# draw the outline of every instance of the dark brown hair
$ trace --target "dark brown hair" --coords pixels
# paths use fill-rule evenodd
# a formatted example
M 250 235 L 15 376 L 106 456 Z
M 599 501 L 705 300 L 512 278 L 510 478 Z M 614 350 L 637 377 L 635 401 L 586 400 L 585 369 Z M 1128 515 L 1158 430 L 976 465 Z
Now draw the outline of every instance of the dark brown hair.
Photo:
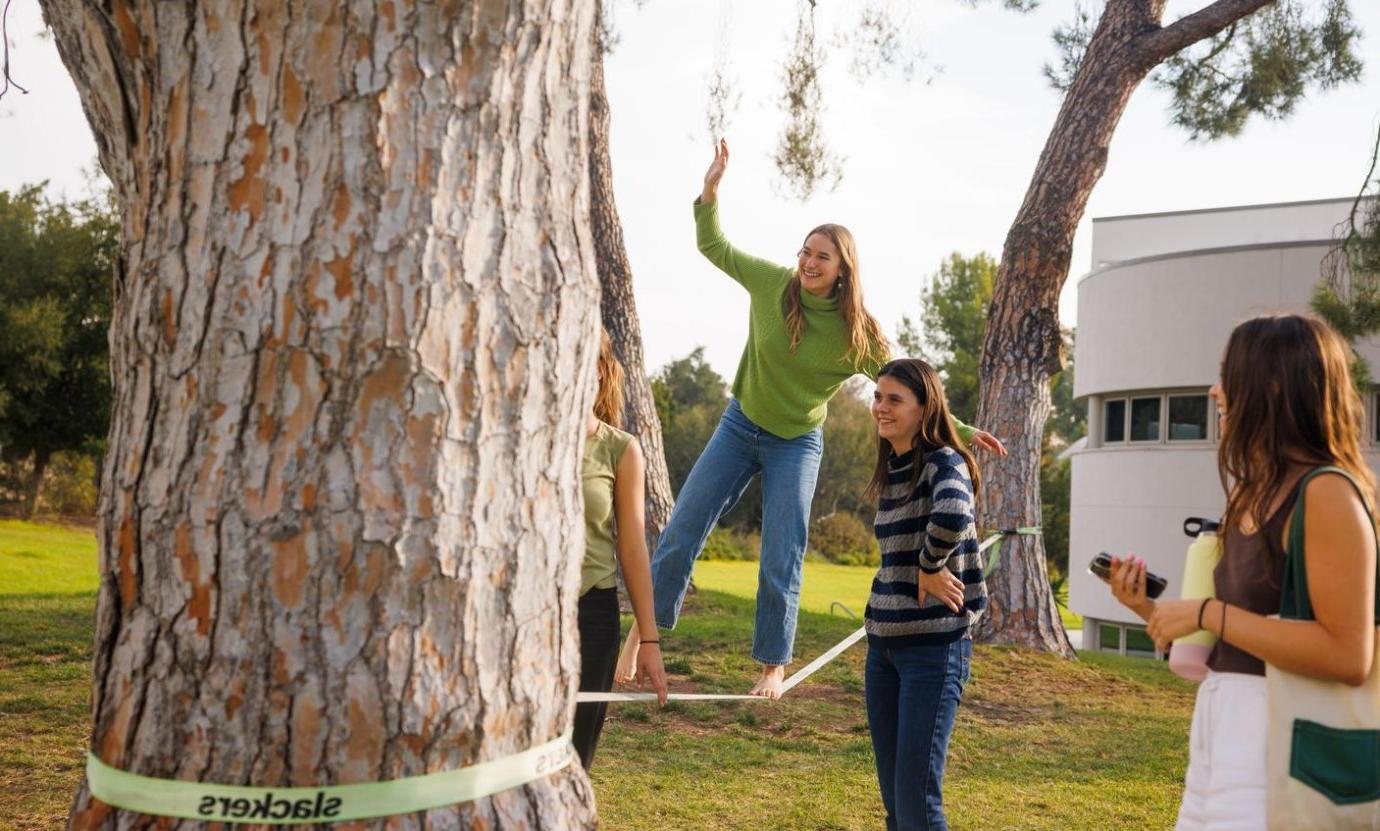
M 839 253 L 839 274 L 834 295 L 839 312 L 843 317 L 847 328 L 850 347 L 848 353 L 857 368 L 870 358 L 885 360 L 889 353 L 889 344 L 876 320 L 864 307 L 856 243 L 850 231 L 842 225 L 827 223 L 813 228 L 805 238 L 818 234 L 829 238 Z M 782 297 L 783 310 L 791 340 L 789 349 L 794 353 L 804 335 L 805 317 L 801 299 L 801 280 L 798 272 L 790 279 Z
M 923 411 L 912 444 L 914 455 L 909 489 L 913 490 L 919 481 L 923 455 L 941 447 L 950 447 L 962 457 L 967 466 L 975 494 L 980 484 L 980 473 L 970 449 L 960 437 L 949 410 L 942 382 L 937 371 L 925 361 L 913 358 L 900 358 L 889 362 L 880 369 L 877 380 L 887 376 L 893 378 L 908 388 L 915 396 Z M 879 435 L 877 464 L 867 490 L 868 496 L 879 497 L 890 479 L 888 461 L 892 454 L 891 443 Z
M 1218 451 L 1219 475 L 1228 497 L 1223 526 L 1240 529 L 1248 516 L 1257 529 L 1266 523 L 1271 503 L 1284 485 L 1291 466 L 1336 465 L 1355 477 L 1368 508 L 1374 506 L 1375 480 L 1360 451 L 1365 410 L 1351 380 L 1349 347 L 1338 333 L 1322 321 L 1307 315 L 1260 316 L 1236 326 L 1229 339 L 1221 366 L 1221 384 L 1227 412 Z

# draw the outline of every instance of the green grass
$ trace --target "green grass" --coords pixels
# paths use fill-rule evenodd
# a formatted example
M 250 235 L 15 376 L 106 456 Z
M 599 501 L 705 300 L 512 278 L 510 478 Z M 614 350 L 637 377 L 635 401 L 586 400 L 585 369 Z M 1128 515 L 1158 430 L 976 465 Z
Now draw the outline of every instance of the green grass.
M 0 520 L 0 595 L 8 596 L 19 595 L 69 596 L 95 593 L 98 586 L 97 571 L 97 544 L 92 530 L 6 520 Z
M 806 562 L 800 600 L 801 610 L 830 615 L 832 602 L 840 602 L 861 619 L 877 568 L 868 566 L 847 566 L 828 563 Z M 757 583 L 758 563 L 751 561 L 700 560 L 695 564 L 694 579 L 696 586 L 707 590 L 726 593 L 745 598 L 755 597 Z
M 0 794 L 0 829 L 47 829 L 63 827 L 71 798 L 80 778 L 89 726 L 90 653 L 97 577 L 97 545 L 92 531 L 0 520 Z
M 1010 649 L 979 646 L 952 743 L 946 792 L 950 823 L 960 829 L 1157 829 L 1171 827 L 1182 783 L 1193 691 L 1156 662 L 1084 653 L 1077 662 Z M 808 829 L 812 831 L 869 831 L 883 826 L 862 697 L 863 644 L 840 656 L 780 702 L 680 703 L 665 709 L 614 703 L 592 775 L 604 827 L 612 829 Z M 62 827 L 80 772 L 89 723 L 89 664 L 95 581 L 95 546 L 90 533 L 0 522 L 0 794 L 0 828 L 26 831 Z M 683 623 L 664 638 L 674 690 L 738 692 L 749 686 L 755 668 L 749 657 L 755 563 L 706 562 L 696 568 L 700 592 L 688 599 Z M 827 649 L 859 624 L 845 617 L 825 614 L 834 599 L 860 612 L 872 569 L 809 563 L 795 652 L 801 662 Z

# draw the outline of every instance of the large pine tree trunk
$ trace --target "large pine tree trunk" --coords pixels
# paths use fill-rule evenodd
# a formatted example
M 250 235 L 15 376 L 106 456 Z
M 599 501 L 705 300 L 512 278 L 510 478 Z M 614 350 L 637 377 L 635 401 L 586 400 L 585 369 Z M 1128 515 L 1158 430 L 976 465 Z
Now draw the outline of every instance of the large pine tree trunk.
M 604 53 L 601 26 L 596 24 L 591 75 L 590 115 L 590 150 L 591 220 L 601 291 L 601 316 L 626 375 L 625 389 L 624 428 L 638 437 L 646 459 L 646 531 L 649 551 L 653 551 L 671 512 L 673 501 L 664 450 L 662 431 L 643 356 L 642 340 L 632 284 L 632 273 L 614 197 L 610 151 L 610 114 L 604 79 Z
M 469 766 L 549 741 L 568 729 L 578 677 L 575 623 L 583 515 L 578 473 L 583 419 L 591 401 L 597 289 L 588 220 L 587 143 L 590 0 L 408 2 L 44 0 L 44 12 L 79 89 L 125 222 L 112 332 L 113 414 L 100 508 L 101 583 L 94 650 L 93 751 L 111 766 L 155 777 L 278 787 L 377 781 Z M 477 802 L 355 827 L 575 829 L 593 826 L 592 793 L 579 765 Z M 73 805 L 72 828 L 183 827 L 109 809 L 81 787 Z
M 1222 0 L 1166 28 L 1159 27 L 1165 0 L 1109 0 L 1048 138 L 1022 205 L 1006 237 L 990 310 L 981 363 L 981 400 L 977 424 L 1003 439 L 1012 453 L 1005 459 L 986 458 L 979 524 L 988 528 L 1011 528 L 1038 524 L 1041 504 L 1039 470 L 1044 428 L 1050 409 L 1050 378 L 1064 363 L 1057 307 L 1059 293 L 1069 273 L 1074 235 L 1094 186 L 1105 171 L 1110 141 L 1132 93 L 1156 65 L 1181 49 L 1216 32 L 1267 4 L 1270 0 Z M 988 641 L 1019 644 L 1069 656 L 1073 654 L 1050 589 L 1040 536 L 1009 537 L 1002 546 L 1000 563 L 989 584 L 990 606 L 979 627 L 979 636 Z

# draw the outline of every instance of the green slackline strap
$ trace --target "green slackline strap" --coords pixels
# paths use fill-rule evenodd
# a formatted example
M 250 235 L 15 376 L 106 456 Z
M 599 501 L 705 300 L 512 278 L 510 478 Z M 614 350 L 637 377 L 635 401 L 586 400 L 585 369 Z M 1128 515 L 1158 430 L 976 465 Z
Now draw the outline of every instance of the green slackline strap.
M 569 765 L 574 757 L 569 731 L 557 739 L 510 756 L 459 769 L 381 782 L 317 787 L 257 787 L 220 785 L 150 777 L 117 770 L 88 753 L 86 773 L 91 794 L 108 805 L 143 814 L 219 822 L 279 825 L 331 823 L 413 813 L 480 798 L 532 782 Z
M 1011 529 L 999 529 L 994 531 L 988 536 L 987 541 L 992 543 L 992 550 L 987 559 L 987 563 L 984 573 L 984 579 L 991 576 L 997 565 L 1001 546 L 1007 536 L 1037 536 L 1042 534 L 1042 528 L 1038 526 L 1024 526 Z

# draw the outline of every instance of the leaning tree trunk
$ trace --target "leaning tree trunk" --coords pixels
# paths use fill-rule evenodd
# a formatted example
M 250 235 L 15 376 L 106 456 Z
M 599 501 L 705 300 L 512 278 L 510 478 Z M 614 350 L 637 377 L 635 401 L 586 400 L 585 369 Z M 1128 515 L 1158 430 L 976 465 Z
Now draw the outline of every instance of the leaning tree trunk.
M 575 626 L 583 516 L 578 474 L 583 415 L 591 405 L 597 289 L 588 219 L 587 142 L 591 0 L 456 0 L 450 3 L 212 0 L 202 2 L 43 0 L 45 15 L 76 84 L 122 208 L 123 236 L 111 336 L 114 401 L 100 512 L 101 583 L 94 650 L 93 751 L 109 765 L 154 777 L 276 787 L 370 782 L 458 768 L 512 754 L 562 735 L 570 721 L 578 677 Z M 526 786 L 467 804 L 352 827 L 463 829 L 592 827 L 592 791 L 578 764 Z M 81 786 L 71 812 L 74 829 L 197 826 L 110 809 Z
M 41 492 L 44 477 L 51 458 L 51 451 L 44 449 L 34 450 L 30 480 L 25 497 L 26 501 L 24 508 L 23 515 L 26 519 L 31 518 L 36 514 Z
M 1073 237 L 1093 188 L 1105 170 L 1110 141 L 1132 93 L 1154 67 L 1174 53 L 1218 31 L 1267 4 L 1271 0 L 1222 0 L 1163 29 L 1160 24 L 1165 0 L 1111 0 L 1106 5 L 1036 167 L 1024 201 L 1007 235 L 994 288 L 981 360 L 981 395 L 978 424 L 1002 438 L 1012 453 L 1005 459 L 987 458 L 979 524 L 988 529 L 1038 525 L 1041 506 L 1039 471 L 1044 427 L 1051 407 L 1049 378 L 1063 366 L 1063 343 L 1058 322 L 1057 299 L 1070 270 Z M 1051 592 L 1042 541 L 1039 536 L 1010 537 L 1002 544 L 1000 565 L 989 580 L 989 609 L 979 625 L 979 637 L 987 641 L 1018 644 L 1070 656 L 1074 655 Z
M 638 437 L 646 459 L 646 532 L 649 551 L 653 551 L 671 512 L 673 501 L 665 457 L 662 430 L 644 361 L 640 328 L 632 285 L 632 273 L 614 197 L 609 141 L 610 127 L 609 105 L 604 80 L 604 54 L 601 25 L 595 25 L 591 62 L 590 123 L 589 144 L 590 148 L 591 222 L 594 238 L 595 254 L 601 288 L 601 314 L 604 327 L 609 333 L 616 354 L 625 369 L 625 389 L 624 428 Z

